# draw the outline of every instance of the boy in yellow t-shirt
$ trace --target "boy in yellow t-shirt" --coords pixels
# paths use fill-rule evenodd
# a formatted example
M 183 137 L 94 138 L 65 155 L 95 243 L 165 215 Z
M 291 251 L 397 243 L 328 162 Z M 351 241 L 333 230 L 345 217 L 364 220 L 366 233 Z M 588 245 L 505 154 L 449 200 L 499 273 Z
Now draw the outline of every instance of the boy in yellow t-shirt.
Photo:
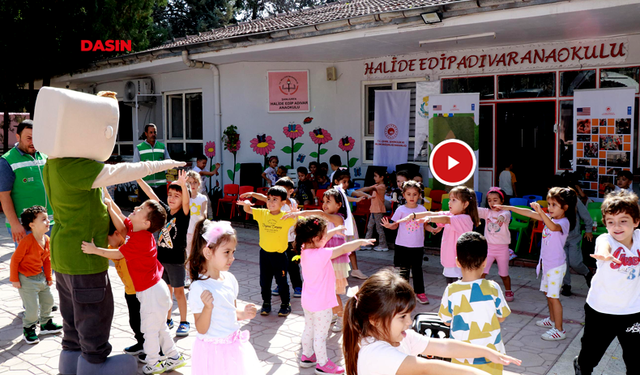
M 263 301 L 261 315 L 268 315 L 271 311 L 271 281 L 275 277 L 281 299 L 281 306 L 277 316 L 286 317 L 291 313 L 290 296 L 287 278 L 288 259 L 286 252 L 288 245 L 288 233 L 291 227 L 295 225 L 295 219 L 281 220 L 285 213 L 281 211 L 287 200 L 287 190 L 281 186 L 274 186 L 268 190 L 267 197 L 266 209 L 252 209 L 250 200 L 236 202 L 248 213 L 252 214 L 259 226 L 260 264 L 260 282 Z

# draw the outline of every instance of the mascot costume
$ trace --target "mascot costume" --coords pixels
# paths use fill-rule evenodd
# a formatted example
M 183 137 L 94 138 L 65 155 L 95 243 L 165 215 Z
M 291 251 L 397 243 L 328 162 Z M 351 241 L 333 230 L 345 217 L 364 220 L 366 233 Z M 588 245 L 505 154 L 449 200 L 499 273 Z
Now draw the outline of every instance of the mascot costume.
M 50 157 L 43 170 L 44 184 L 54 212 L 55 225 L 51 237 L 51 263 L 54 270 L 63 324 L 62 351 L 59 358 L 59 374 L 101 375 L 111 374 L 132 375 L 137 373 L 137 360 L 132 356 L 125 354 L 108 357 L 112 348 L 108 341 L 114 312 L 114 303 L 108 272 L 108 259 L 93 255 L 84 254 L 81 249 L 82 241 L 95 242 L 96 246 L 107 247 L 107 236 L 110 218 L 103 200 L 103 189 L 110 185 L 128 182 L 186 164 L 170 160 L 133 163 L 103 164 L 111 155 L 115 142 L 118 128 L 119 112 L 117 100 L 113 92 L 100 92 L 97 96 L 64 89 L 42 87 L 36 99 L 33 137 L 36 148 Z

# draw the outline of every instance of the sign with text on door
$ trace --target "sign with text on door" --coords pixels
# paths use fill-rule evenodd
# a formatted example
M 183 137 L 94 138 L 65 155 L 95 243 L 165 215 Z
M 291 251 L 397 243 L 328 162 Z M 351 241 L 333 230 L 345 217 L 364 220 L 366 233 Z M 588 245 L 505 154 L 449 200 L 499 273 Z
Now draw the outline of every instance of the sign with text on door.
M 269 104 L 268 113 L 295 112 L 310 112 L 309 99 L 309 73 L 306 69 L 302 71 L 268 71 L 268 78 Z
M 600 200 L 615 186 L 617 173 L 622 170 L 631 171 L 633 164 L 633 141 L 632 132 L 634 128 L 634 88 L 613 88 L 611 89 L 575 90 L 573 114 L 574 122 L 574 167 L 581 187 L 587 196 Z

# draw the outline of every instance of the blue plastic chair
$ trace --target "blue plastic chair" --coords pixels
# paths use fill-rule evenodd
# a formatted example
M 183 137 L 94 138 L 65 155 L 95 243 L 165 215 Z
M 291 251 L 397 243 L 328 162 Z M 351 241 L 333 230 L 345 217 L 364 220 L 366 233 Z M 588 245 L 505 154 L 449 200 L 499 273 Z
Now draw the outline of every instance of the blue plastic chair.
M 524 198 L 511 198 L 509 203 L 510 203 L 511 206 L 528 206 L 529 202 L 528 199 Z
M 523 199 L 527 199 L 529 204 L 530 203 L 535 202 L 539 200 L 543 200 L 543 197 L 538 195 L 527 195 L 522 197 Z
M 475 192 L 477 198 L 477 202 L 479 206 L 480 202 L 482 202 L 483 193 L 478 191 Z

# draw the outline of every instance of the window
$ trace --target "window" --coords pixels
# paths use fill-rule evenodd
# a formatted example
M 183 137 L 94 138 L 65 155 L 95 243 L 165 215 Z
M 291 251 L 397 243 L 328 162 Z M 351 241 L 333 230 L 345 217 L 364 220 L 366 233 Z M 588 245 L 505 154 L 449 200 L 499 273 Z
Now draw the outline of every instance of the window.
M 601 69 L 600 72 L 600 88 L 621 87 L 634 87 L 637 94 L 639 91 L 639 84 L 640 68 L 636 67 L 629 68 L 623 68 Z
M 528 74 L 516 75 L 508 75 L 498 76 L 498 99 L 504 99 L 534 98 L 547 97 L 551 97 L 555 96 L 556 78 L 556 72 L 549 73 Z
M 120 115 L 118 127 L 118 132 L 112 155 L 112 159 L 115 161 L 119 161 L 124 158 L 128 159 L 132 159 L 133 153 L 133 132 L 132 128 L 133 120 L 133 111 L 131 106 L 126 105 L 121 101 L 118 102 Z
M 494 105 L 480 105 L 479 110 L 479 155 L 478 166 L 481 168 L 493 168 L 493 143 L 494 139 L 493 130 Z
M 409 134 L 408 157 L 408 162 L 414 162 L 415 128 L 416 91 L 416 81 L 392 81 L 394 82 L 368 85 L 365 86 L 365 106 L 364 143 L 365 161 L 373 162 L 374 146 L 374 129 L 375 97 L 375 91 L 382 90 L 411 90 L 410 107 L 410 121 Z
M 166 137 L 167 149 L 173 160 L 189 160 L 203 153 L 203 113 L 202 92 L 187 92 L 185 93 L 174 93 L 165 95 L 166 111 Z
M 467 93 L 476 92 L 480 93 L 480 100 L 494 100 L 494 76 L 487 76 L 483 77 L 460 78 L 444 79 L 442 81 L 442 94 L 451 93 Z
M 566 71 L 560 73 L 560 96 L 573 96 L 573 91 L 576 89 L 596 89 L 596 70 L 583 70 L 581 71 Z

